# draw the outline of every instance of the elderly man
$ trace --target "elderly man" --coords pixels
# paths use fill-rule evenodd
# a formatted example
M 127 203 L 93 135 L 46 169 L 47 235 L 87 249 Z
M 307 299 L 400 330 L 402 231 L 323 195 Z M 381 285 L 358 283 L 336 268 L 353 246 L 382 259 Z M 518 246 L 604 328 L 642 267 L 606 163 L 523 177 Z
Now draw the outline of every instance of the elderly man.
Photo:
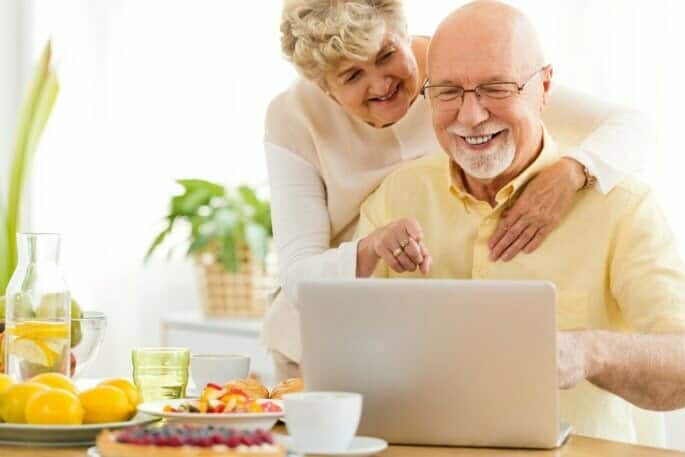
M 428 81 L 424 90 L 432 105 L 434 130 L 444 151 L 410 163 L 389 176 L 362 207 L 359 235 L 377 231 L 377 264 L 365 266 L 367 272 L 382 277 L 397 277 L 396 266 L 380 260 L 385 252 L 392 252 L 396 261 L 415 271 L 402 277 L 426 275 L 435 278 L 522 279 L 551 280 L 558 288 L 559 379 L 562 419 L 571 423 L 579 434 L 663 446 L 663 417 L 649 410 L 667 410 L 685 406 L 685 323 L 685 275 L 673 237 L 648 187 L 629 178 L 606 196 L 590 187 L 576 196 L 573 207 L 538 250 L 507 261 L 491 261 L 487 243 L 504 208 L 537 172 L 559 158 L 554 141 L 546 132 L 540 120 L 551 86 L 552 66 L 546 65 L 532 24 L 517 10 L 497 2 L 482 1 L 458 9 L 439 26 L 428 51 Z M 528 233 L 526 239 L 534 240 L 537 233 Z

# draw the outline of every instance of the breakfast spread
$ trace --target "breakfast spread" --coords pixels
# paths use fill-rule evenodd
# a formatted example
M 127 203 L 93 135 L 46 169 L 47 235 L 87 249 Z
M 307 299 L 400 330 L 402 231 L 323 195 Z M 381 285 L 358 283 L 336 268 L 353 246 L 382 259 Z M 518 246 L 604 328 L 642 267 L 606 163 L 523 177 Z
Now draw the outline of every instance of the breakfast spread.
M 272 434 L 267 431 L 259 430 L 251 432 L 209 425 L 201 426 L 166 424 L 162 426 L 136 427 L 114 432 L 106 430 L 99 434 L 96 441 L 97 448 L 102 457 L 144 457 L 148 456 L 163 457 L 183 456 L 188 457 L 285 457 L 285 451 L 283 447 L 275 443 Z

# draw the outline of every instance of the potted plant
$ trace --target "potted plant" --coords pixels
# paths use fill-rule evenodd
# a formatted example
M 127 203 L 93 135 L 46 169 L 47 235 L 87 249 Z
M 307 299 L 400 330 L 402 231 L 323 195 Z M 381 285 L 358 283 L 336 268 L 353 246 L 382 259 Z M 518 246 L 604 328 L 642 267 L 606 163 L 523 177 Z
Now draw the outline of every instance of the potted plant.
M 254 189 L 245 185 L 228 190 L 219 184 L 199 179 L 182 179 L 176 181 L 184 191 L 171 198 L 169 212 L 165 219 L 165 227 L 155 238 L 148 250 L 146 260 L 161 246 L 171 232 L 184 225 L 188 233 L 186 240 L 186 254 L 195 259 L 201 284 L 202 303 L 205 314 L 215 316 L 257 316 L 262 314 L 267 293 L 274 284 L 273 268 L 267 261 L 270 243 L 273 236 L 269 202 L 258 197 Z

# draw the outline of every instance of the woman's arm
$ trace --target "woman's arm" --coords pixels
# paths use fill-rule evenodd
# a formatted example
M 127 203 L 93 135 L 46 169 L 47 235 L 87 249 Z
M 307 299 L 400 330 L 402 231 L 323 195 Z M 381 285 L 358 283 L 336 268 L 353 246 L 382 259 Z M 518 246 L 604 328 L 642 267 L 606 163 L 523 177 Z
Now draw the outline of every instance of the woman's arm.
M 543 119 L 551 135 L 559 145 L 562 155 L 576 160 L 586 167 L 597 180 L 599 190 L 606 194 L 627 174 L 643 171 L 647 151 L 652 148 L 656 137 L 654 126 L 649 117 L 637 111 L 607 103 L 583 93 L 560 85 L 551 94 Z
M 272 219 L 276 247 L 278 255 L 281 285 L 287 297 L 292 301 L 297 301 L 297 283 L 303 279 L 324 278 L 352 278 L 356 277 L 357 242 L 346 242 L 335 248 L 330 248 L 330 223 L 327 209 L 325 188 L 321 178 L 314 166 L 298 155 L 282 147 L 269 143 L 265 143 L 265 148 L 271 193 Z
M 585 187 L 587 173 L 597 179 L 597 188 L 607 194 L 628 173 L 639 172 L 643 167 L 646 153 L 654 139 L 654 129 L 648 118 L 638 112 L 604 103 L 587 95 L 559 86 L 551 94 L 543 119 L 551 135 L 559 145 L 563 158 L 537 175 L 528 185 L 511 207 L 504 212 L 489 242 L 492 260 L 512 260 L 521 250 L 529 254 L 540 246 L 548 234 L 552 232 L 569 209 L 575 193 Z

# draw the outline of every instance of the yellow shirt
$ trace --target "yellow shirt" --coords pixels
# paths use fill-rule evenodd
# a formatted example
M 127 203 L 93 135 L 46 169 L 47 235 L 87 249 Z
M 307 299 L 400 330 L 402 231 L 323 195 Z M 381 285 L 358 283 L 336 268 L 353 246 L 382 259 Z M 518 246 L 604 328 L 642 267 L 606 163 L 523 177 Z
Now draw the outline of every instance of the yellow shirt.
M 681 331 L 685 329 L 685 270 L 677 252 L 675 240 L 650 190 L 633 179 L 627 179 L 606 196 L 595 190 L 587 190 L 577 193 L 571 210 L 537 250 L 530 254 L 520 253 L 510 262 L 490 262 L 487 240 L 494 231 L 503 207 L 534 174 L 559 158 L 555 144 L 545 132 L 544 148 L 530 167 L 497 192 L 495 208 L 465 192 L 454 164 L 441 152 L 410 162 L 388 176 L 379 188 L 362 206 L 357 235 L 363 236 L 375 229 L 402 217 L 414 217 L 422 227 L 425 243 L 433 258 L 430 278 L 519 279 L 549 280 L 556 284 L 558 293 L 558 324 L 560 329 L 587 328 L 626 332 L 658 332 Z M 560 391 L 562 421 L 573 425 L 576 433 L 602 438 L 660 446 L 665 445 L 663 415 L 645 411 L 585 381 L 572 389 Z M 381 262 L 374 275 L 380 277 L 421 277 L 419 272 L 397 274 Z

